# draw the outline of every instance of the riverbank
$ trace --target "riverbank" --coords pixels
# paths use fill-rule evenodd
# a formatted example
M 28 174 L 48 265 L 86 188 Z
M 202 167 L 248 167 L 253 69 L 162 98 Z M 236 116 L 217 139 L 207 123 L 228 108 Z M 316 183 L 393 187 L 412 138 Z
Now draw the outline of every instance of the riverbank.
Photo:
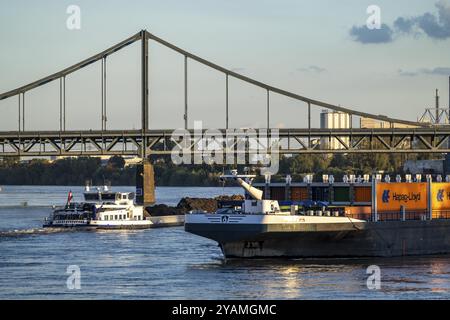
M 106 161 L 93 157 L 64 158 L 52 161 L 44 159 L 34 159 L 27 161 L 11 158 L 0 159 L 0 185 L 57 185 L 61 186 L 80 185 L 85 185 L 86 181 L 91 181 L 93 185 L 102 185 L 106 182 L 121 186 L 135 186 L 135 179 L 136 169 L 135 165 L 126 165 L 124 159 L 119 156 L 114 156 Z M 376 171 L 381 171 L 387 174 L 404 174 L 403 163 L 407 160 L 419 159 L 419 156 L 405 155 L 365 154 L 352 154 L 346 155 L 337 154 L 333 155 L 312 155 L 280 156 L 278 176 L 272 176 L 272 182 L 283 179 L 287 174 L 291 175 L 294 181 L 302 181 L 304 175 L 314 173 L 315 177 L 321 178 L 323 174 L 331 174 L 335 177 L 336 181 L 340 181 L 344 175 L 353 174 L 357 175 L 370 174 Z M 151 158 L 154 168 L 156 186 L 196 186 L 209 187 L 222 185 L 219 177 L 225 170 L 236 169 L 242 173 L 245 165 L 234 166 L 230 165 L 203 164 L 195 165 L 175 165 L 169 157 Z M 431 155 L 420 155 L 421 158 L 431 158 Z M 262 177 L 258 177 L 257 181 L 261 181 Z

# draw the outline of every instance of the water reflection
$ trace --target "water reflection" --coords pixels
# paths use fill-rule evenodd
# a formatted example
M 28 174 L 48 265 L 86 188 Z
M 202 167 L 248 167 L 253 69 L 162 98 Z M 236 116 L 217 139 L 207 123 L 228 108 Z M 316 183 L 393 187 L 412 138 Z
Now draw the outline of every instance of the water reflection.
M 426 298 L 426 292 L 433 293 L 432 298 L 442 298 L 450 295 L 449 268 L 449 255 L 442 256 L 406 257 L 401 258 L 315 259 L 257 259 L 253 260 L 237 259 L 212 259 L 208 263 L 191 265 L 188 272 L 210 273 L 230 275 L 239 280 L 241 287 L 247 287 L 250 283 L 257 288 L 247 292 L 241 292 L 238 298 L 308 299 L 377 299 L 381 298 L 388 299 L 401 298 L 404 294 L 408 297 Z M 381 269 L 381 277 L 382 285 L 381 290 L 368 290 L 367 285 L 367 266 L 378 265 Z M 236 281 L 230 280 L 228 284 L 232 285 Z M 416 296 L 421 293 L 425 295 Z

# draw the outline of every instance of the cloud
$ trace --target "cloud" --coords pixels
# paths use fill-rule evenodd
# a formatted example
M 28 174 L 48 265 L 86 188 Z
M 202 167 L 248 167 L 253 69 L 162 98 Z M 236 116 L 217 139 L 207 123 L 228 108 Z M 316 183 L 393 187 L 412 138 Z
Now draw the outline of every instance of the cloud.
M 398 71 L 401 76 L 416 76 L 421 74 L 428 75 L 429 75 L 450 76 L 450 67 L 438 67 L 431 69 L 427 68 L 423 68 L 416 71 L 406 71 L 401 69 Z
M 321 73 L 326 71 L 326 69 L 319 66 L 313 65 L 311 65 L 307 67 L 298 68 L 297 71 L 304 72 L 310 72 Z
M 418 74 L 418 72 L 411 71 L 407 71 L 400 69 L 398 71 L 399 75 L 404 76 L 410 76 L 408 77 L 417 76 Z
M 386 24 L 382 24 L 380 29 L 375 29 L 371 30 L 366 27 L 368 26 L 353 26 L 350 31 L 350 35 L 353 37 L 354 41 L 359 42 L 365 44 L 374 44 L 387 43 L 392 42 L 393 38 L 393 30 Z
M 450 75 L 450 67 L 436 67 L 438 68 L 430 69 L 422 69 L 422 73 L 426 74 L 437 75 L 446 75 L 446 76 Z
M 402 17 L 400 17 L 396 19 L 394 23 L 394 28 L 395 26 L 396 30 L 406 33 L 411 33 L 413 29 L 414 25 L 414 21 L 411 19 L 406 18 Z
M 430 13 L 426 13 L 422 15 L 408 18 L 400 17 L 395 20 L 394 25 L 397 31 L 407 34 L 416 33 L 422 33 L 433 39 L 444 40 L 450 38 L 450 6 L 445 0 L 440 0 L 435 5 L 437 9 L 437 15 Z

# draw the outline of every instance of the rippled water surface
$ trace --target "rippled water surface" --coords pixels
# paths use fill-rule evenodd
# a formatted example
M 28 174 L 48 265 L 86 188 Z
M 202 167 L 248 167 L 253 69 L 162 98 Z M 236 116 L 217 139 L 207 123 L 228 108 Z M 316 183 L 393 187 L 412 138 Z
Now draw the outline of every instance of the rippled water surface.
M 82 187 L 22 187 L 2 186 L 0 193 L 0 298 L 7 299 L 63 298 L 98 299 L 359 299 L 450 299 L 450 256 L 415 257 L 390 259 L 298 260 L 230 260 L 225 262 L 215 242 L 185 233 L 182 227 L 133 231 L 50 231 L 41 229 L 42 219 L 51 212 L 50 205 L 64 203 L 68 191 L 72 190 L 76 200 L 81 198 Z M 225 193 L 229 194 L 240 193 L 240 189 L 232 188 L 157 188 L 158 202 L 175 205 L 182 196 L 210 197 Z M 381 290 L 368 290 L 366 268 L 371 265 L 378 265 L 381 269 Z M 70 264 L 79 266 L 81 274 L 81 288 L 73 290 L 67 288 L 67 268 Z M 129 187 L 122 187 L 115 190 L 134 191 Z

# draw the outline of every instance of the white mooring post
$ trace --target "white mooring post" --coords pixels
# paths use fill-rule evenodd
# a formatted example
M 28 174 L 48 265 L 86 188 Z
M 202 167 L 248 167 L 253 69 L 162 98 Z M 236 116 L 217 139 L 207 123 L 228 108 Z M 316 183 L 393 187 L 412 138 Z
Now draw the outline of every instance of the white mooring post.
M 406 217 L 405 206 L 402 205 L 401 208 L 401 221 L 406 221 Z

